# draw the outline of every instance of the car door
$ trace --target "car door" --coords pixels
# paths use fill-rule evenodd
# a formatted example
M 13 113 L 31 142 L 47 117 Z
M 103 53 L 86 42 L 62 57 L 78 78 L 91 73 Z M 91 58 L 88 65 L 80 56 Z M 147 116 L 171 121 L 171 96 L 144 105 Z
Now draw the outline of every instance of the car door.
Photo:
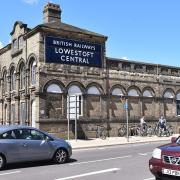
M 21 157 L 21 146 L 17 141 L 16 137 L 13 130 L 9 130 L 11 131 L 4 132 L 4 133 L 0 135 L 0 151 L 5 154 L 6 158 L 6 161 L 9 162 L 16 162 L 20 161 Z
M 47 138 L 47 136 L 41 132 L 33 129 L 22 129 L 22 134 L 21 136 L 23 140 L 23 144 L 22 148 L 24 153 L 25 151 L 24 160 L 28 161 L 39 160 L 50 159 L 52 156 L 53 152 L 53 148 L 51 142 L 46 140 Z

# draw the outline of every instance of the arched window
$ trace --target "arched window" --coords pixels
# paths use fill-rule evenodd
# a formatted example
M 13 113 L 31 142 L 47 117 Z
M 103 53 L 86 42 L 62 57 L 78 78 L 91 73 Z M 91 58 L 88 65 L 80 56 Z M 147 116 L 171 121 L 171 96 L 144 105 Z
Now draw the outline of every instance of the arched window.
M 34 59 L 31 64 L 31 69 L 30 67 L 31 73 L 31 84 L 34 85 L 36 84 L 36 62 Z
M 180 116 L 180 94 L 179 92 L 176 96 L 176 101 L 177 111 L 177 115 Z
M 2 87 L 3 93 L 6 92 L 7 92 L 7 72 L 5 71 L 3 75 L 3 89 Z
M 129 90 L 128 95 L 129 96 L 131 96 L 138 97 L 139 95 L 137 91 L 138 90 L 133 89 Z
M 62 91 L 60 87 L 58 86 L 60 85 L 54 84 L 50 84 L 47 88 L 46 92 L 47 91 L 49 93 L 62 93 Z
M 74 85 L 70 86 L 70 88 L 68 89 L 68 93 L 69 95 L 82 94 L 81 90 L 78 86 Z
M 114 88 L 112 92 L 112 95 L 119 96 L 123 96 L 124 94 L 122 90 L 123 89 L 118 88 Z
M 170 91 L 166 91 L 164 94 L 164 98 L 174 98 L 174 96 L 172 92 Z
M 10 87 L 11 92 L 13 90 L 15 90 L 15 72 L 14 67 L 13 67 L 10 72 L 10 76 L 11 82 L 10 80 L 11 83 L 11 87 L 10 85 L 11 89 Z
M 25 81 L 26 77 L 25 70 L 25 65 L 22 63 L 20 67 L 20 87 L 22 90 L 25 86 Z
M 22 49 L 23 43 L 23 36 L 20 36 L 18 40 L 19 49 Z
M 98 95 L 100 95 L 101 94 L 97 87 L 95 86 L 91 86 L 93 87 L 88 88 L 87 94 Z
M 150 90 L 146 90 L 143 92 L 143 96 L 146 97 L 153 97 L 153 95 L 151 91 Z
M 13 41 L 13 52 L 17 51 L 18 49 L 18 40 L 16 39 L 14 40 Z

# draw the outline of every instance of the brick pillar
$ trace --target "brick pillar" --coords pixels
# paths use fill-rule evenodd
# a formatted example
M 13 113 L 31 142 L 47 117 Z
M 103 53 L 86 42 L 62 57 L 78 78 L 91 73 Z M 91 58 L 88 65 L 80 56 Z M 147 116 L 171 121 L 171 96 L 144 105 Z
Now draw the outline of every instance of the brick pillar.
M 85 94 L 83 94 L 83 119 L 85 119 L 86 121 L 87 117 L 87 95 Z
M 140 109 L 140 116 L 142 117 L 144 115 L 144 111 L 143 106 L 144 101 L 143 97 L 139 97 Z
M 3 99 L 0 99 L 0 124 L 3 124 Z
M 19 96 L 15 96 L 15 118 L 14 123 L 16 124 L 20 124 L 20 97 Z
M 66 118 L 67 118 L 67 93 L 63 93 L 62 96 L 62 116 Z
M 30 98 L 29 94 L 26 94 L 25 97 L 26 111 L 26 117 L 25 124 L 27 125 L 31 125 L 30 116 Z
M 11 110 L 11 98 L 10 97 L 5 99 L 7 99 L 7 120 L 6 124 L 10 124 L 10 120 Z

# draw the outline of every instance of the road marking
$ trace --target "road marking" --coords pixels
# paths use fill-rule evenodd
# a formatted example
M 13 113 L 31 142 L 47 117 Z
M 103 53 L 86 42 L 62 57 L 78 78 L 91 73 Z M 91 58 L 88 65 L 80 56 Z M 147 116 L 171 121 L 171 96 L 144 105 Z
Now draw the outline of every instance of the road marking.
M 137 153 L 142 156 L 147 156 L 148 154 L 152 154 L 152 152 L 148 152 L 144 153 Z
M 113 158 L 103 159 L 91 161 L 82 162 L 69 164 L 69 165 L 73 165 L 71 166 L 76 165 L 85 164 L 98 162 L 105 161 L 113 160 L 118 159 L 128 158 L 132 156 L 130 155 L 126 155 L 128 156 L 115 157 Z
M 148 178 L 143 180 L 155 180 L 154 176 L 153 178 Z
M 147 153 L 137 153 L 142 156 L 147 156 Z
M 22 171 L 15 171 L 13 172 L 5 173 L 1 173 L 0 176 L 12 174 L 19 173 Z
M 89 176 L 99 174 L 111 172 L 120 170 L 120 168 L 110 168 L 112 169 L 108 169 L 97 171 L 91 172 L 89 173 L 81 174 L 73 176 L 66 177 L 57 179 L 54 180 L 64 180 L 73 179 L 81 177 Z
M 151 143 L 142 143 L 142 142 L 138 144 L 139 143 L 137 142 L 135 142 L 138 143 L 136 144 L 131 145 L 135 147 L 138 146 L 142 146 L 150 144 Z

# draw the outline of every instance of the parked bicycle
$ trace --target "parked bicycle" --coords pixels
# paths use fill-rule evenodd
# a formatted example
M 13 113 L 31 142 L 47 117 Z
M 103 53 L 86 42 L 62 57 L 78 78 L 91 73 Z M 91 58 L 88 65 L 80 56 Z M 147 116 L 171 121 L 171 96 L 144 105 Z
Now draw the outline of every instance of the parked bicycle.
M 118 129 L 118 136 L 121 137 L 126 136 L 127 134 L 127 127 L 128 126 L 124 125 Z M 136 135 L 136 127 L 134 126 L 129 126 L 129 130 L 128 128 L 129 132 L 128 130 L 128 135 L 133 136 Z
M 164 128 L 160 128 L 159 126 L 158 137 L 164 136 L 169 137 L 170 135 L 170 133 L 168 129 L 164 130 Z
M 96 138 L 100 138 L 104 140 L 105 140 L 107 136 L 107 132 L 106 128 L 102 125 L 97 125 L 96 134 Z
M 139 126 L 137 128 L 137 135 L 140 136 L 152 136 L 153 134 L 153 128 L 151 126 L 147 126 L 143 127 Z
M 174 133 L 173 127 L 169 125 L 167 125 L 167 128 L 169 132 L 169 133 L 171 137 Z

